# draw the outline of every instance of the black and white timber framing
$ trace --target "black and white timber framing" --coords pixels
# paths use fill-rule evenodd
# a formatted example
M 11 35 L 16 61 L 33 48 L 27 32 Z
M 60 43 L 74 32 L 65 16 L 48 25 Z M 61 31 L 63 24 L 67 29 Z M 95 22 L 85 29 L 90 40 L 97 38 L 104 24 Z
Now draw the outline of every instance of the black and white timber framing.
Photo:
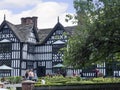
M 58 21 L 54 28 L 48 29 L 38 29 L 37 26 L 37 17 L 27 17 L 25 18 L 21 18 L 21 24 L 17 25 L 15 25 L 5 20 L 2 23 L 0 27 L 0 65 L 2 65 L 4 64 L 13 68 L 10 72 L 10 73 L 2 71 L 0 71 L 1 74 L 5 76 L 24 76 L 25 73 L 27 69 L 33 69 L 35 73 L 36 72 L 38 76 L 43 76 L 49 73 L 49 74 L 54 73 L 53 66 L 59 63 L 63 63 L 62 56 L 63 56 L 63 52 L 59 52 L 59 50 L 65 46 L 69 37 L 69 35 L 72 35 L 75 29 L 75 26 L 67 27 L 63 27 L 63 25 Z M 81 69 L 76 70 L 69 68 L 67 70 L 68 75 L 71 74 L 75 73 L 79 74 L 81 71 Z M 97 66 L 101 72 L 105 74 L 106 73 L 105 68 L 105 64 L 104 62 L 102 66 Z M 84 73 L 87 76 L 93 76 L 93 73 L 91 72 L 88 72 Z M 85 72 L 85 70 L 83 71 L 84 72 Z

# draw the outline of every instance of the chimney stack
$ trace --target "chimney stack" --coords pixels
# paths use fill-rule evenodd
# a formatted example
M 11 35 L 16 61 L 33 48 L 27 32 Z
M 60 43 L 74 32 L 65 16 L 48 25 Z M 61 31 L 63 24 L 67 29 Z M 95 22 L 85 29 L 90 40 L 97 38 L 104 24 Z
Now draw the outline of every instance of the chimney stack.
M 21 24 L 25 25 L 34 24 L 35 27 L 37 27 L 37 18 L 39 17 L 27 17 L 25 18 L 21 18 Z

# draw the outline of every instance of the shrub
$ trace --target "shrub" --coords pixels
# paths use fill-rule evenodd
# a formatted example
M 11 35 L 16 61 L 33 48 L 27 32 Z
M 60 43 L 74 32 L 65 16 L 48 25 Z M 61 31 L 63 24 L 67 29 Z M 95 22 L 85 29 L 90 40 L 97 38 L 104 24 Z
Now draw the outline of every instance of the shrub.
M 15 82 L 17 83 L 21 83 L 22 79 L 22 77 L 15 77 Z
M 78 76 L 76 76 L 76 80 L 79 81 L 82 79 Z
M 41 83 L 41 79 L 38 80 L 38 82 L 36 82 L 35 86 L 38 86 L 36 87 L 41 86 L 49 86 L 64 85 L 75 85 L 86 84 L 90 84 L 105 83 L 116 83 L 120 82 L 120 78 L 105 78 L 101 77 L 95 78 L 91 78 L 83 79 L 78 76 L 76 77 L 65 77 L 65 78 L 61 76 L 55 76 L 51 77 L 44 77 L 45 82 L 46 81 L 45 85 L 42 85 Z
M 7 80 L 5 79 L 7 78 L 3 77 L 1 78 L 1 82 L 3 82 Z
M 10 83 L 14 84 L 15 83 L 21 83 L 22 79 L 23 78 L 18 76 L 16 77 L 7 77 L 6 80 Z
M 103 82 L 104 82 L 104 78 L 102 77 L 98 77 L 100 78 L 93 78 L 93 82 L 100 82 L 98 83 Z

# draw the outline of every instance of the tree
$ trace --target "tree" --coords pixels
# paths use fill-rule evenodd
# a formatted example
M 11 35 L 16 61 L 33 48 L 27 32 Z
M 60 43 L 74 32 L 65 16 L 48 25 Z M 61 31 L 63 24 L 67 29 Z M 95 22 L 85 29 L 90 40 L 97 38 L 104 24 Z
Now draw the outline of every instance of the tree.
M 65 64 L 76 67 L 81 67 L 89 65 L 93 63 L 100 62 L 104 61 L 107 62 L 111 61 L 113 56 L 118 58 L 120 54 L 120 28 L 119 24 L 120 20 L 120 9 L 119 4 L 120 6 L 120 1 L 118 0 L 100 0 L 96 3 L 99 3 L 97 4 L 91 0 L 74 0 L 74 6 L 76 10 L 77 16 L 78 26 L 77 26 L 75 34 L 68 40 L 67 48 L 65 50 L 63 59 Z

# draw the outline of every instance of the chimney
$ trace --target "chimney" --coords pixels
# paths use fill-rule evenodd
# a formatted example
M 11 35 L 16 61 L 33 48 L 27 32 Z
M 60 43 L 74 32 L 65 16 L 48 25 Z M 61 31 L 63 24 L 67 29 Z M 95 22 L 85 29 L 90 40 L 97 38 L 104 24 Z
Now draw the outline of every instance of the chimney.
M 33 21 L 35 27 L 37 28 L 37 21 L 38 17 L 32 17 L 32 21 Z
M 39 17 L 27 17 L 25 18 L 21 18 L 21 24 L 25 25 L 34 24 L 35 27 L 37 27 L 37 18 Z

